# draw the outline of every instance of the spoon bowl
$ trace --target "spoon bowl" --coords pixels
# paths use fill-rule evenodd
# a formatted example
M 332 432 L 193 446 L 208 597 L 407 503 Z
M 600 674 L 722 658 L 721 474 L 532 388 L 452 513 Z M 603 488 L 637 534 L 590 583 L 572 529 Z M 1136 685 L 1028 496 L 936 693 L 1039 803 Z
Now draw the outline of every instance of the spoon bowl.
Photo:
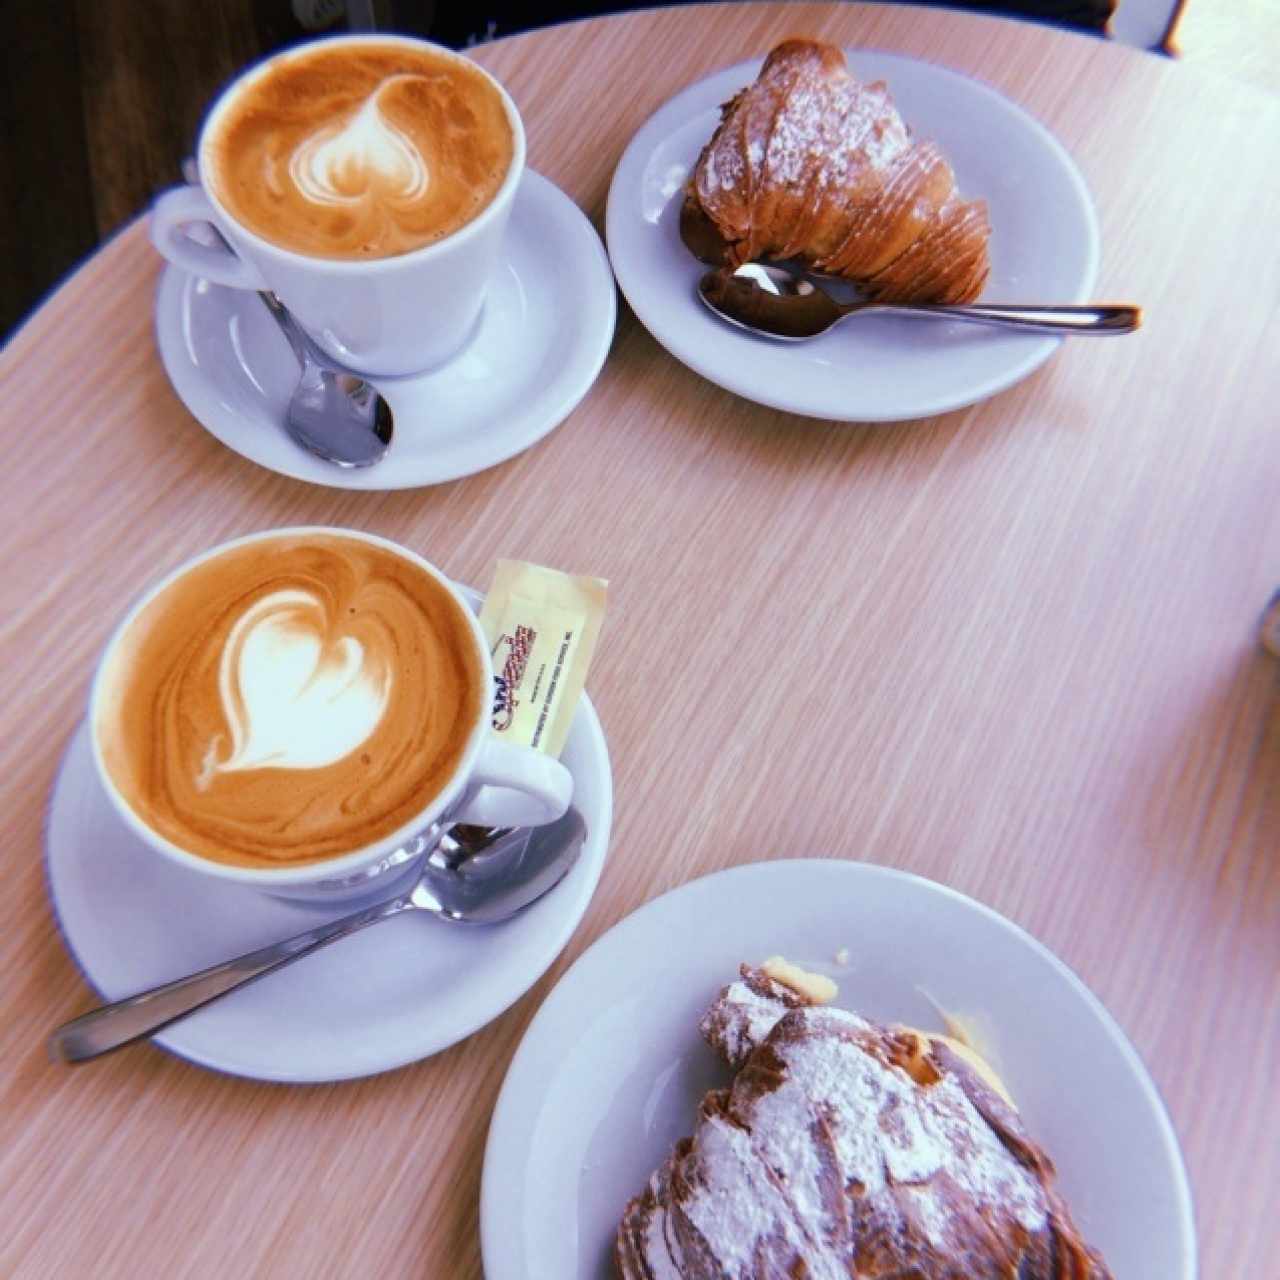
M 852 315 L 879 314 L 957 320 L 1042 334 L 1108 335 L 1132 332 L 1141 324 L 1141 308 L 1126 304 L 1024 306 L 1008 304 L 889 304 L 863 300 L 844 303 L 838 301 L 809 274 L 780 264 L 756 262 L 735 268 L 713 268 L 700 278 L 697 288 L 699 299 L 721 319 L 757 335 L 779 341 L 805 341 L 817 337 Z
M 379 461 L 390 447 L 394 426 L 392 411 L 384 398 L 365 380 L 329 362 L 314 345 L 274 293 L 263 291 L 258 294 L 286 337 L 301 368 L 301 376 L 288 404 L 285 426 L 290 436 L 304 449 L 337 466 L 355 469 L 369 466 Z
M 70 1063 L 84 1062 L 153 1034 L 226 995 L 355 932 L 409 911 L 422 911 L 454 924 L 495 925 L 517 916 L 556 886 L 577 862 L 588 832 L 580 811 L 571 807 L 558 821 L 541 826 L 459 837 L 457 830 L 446 832 L 418 869 L 416 878 L 396 895 L 285 940 L 96 1009 L 57 1028 L 50 1037 L 49 1050 L 52 1058 Z
M 285 429 L 298 446 L 336 466 L 354 469 L 372 465 L 382 459 L 392 440 L 394 420 L 388 403 L 363 379 L 335 365 L 316 347 L 273 291 L 259 291 L 259 296 L 285 336 L 301 368 L 301 376 L 286 411 Z M 193 186 L 199 184 L 199 170 L 194 156 L 187 156 L 180 166 L 185 181 Z M 231 249 L 213 224 L 201 224 L 196 233 Z

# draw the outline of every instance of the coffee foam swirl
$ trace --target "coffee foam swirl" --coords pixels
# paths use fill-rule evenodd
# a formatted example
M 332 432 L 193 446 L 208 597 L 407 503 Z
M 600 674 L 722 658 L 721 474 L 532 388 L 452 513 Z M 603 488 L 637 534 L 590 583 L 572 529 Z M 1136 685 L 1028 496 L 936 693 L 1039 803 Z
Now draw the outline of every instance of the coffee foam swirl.
M 180 848 L 215 861 L 250 867 L 292 866 L 342 855 L 374 842 L 410 822 L 452 778 L 482 710 L 487 677 L 467 620 L 447 589 L 411 562 L 376 545 L 334 534 L 269 538 L 225 551 L 185 573 L 147 605 L 121 638 L 103 672 L 95 705 L 95 730 L 105 765 L 119 792 L 143 821 Z
M 468 60 L 411 46 L 374 43 L 313 48 L 280 57 L 238 92 L 219 117 L 202 147 L 201 164 L 220 200 L 237 220 L 271 242 L 307 255 L 336 258 L 377 258 L 406 253 L 448 236 L 478 215 L 499 191 L 515 156 L 515 137 L 500 91 Z
M 345 634 L 326 650 L 324 604 L 314 593 L 284 589 L 263 597 L 250 606 L 231 629 L 222 652 L 219 675 L 222 709 L 230 730 L 230 753 L 219 759 L 224 737 L 218 734 L 209 744 L 195 785 L 205 791 L 217 774 L 258 768 L 313 769 L 333 765 L 365 742 L 378 726 L 389 700 L 391 679 L 382 655 L 368 654 L 362 642 Z
M 345 125 L 326 127 L 302 139 L 289 158 L 289 176 L 304 198 L 318 204 L 355 204 L 379 188 L 387 198 L 410 202 L 421 198 L 427 191 L 430 176 L 425 161 L 412 139 L 386 120 L 379 109 L 378 97 L 399 76 L 381 85 L 363 104 Z

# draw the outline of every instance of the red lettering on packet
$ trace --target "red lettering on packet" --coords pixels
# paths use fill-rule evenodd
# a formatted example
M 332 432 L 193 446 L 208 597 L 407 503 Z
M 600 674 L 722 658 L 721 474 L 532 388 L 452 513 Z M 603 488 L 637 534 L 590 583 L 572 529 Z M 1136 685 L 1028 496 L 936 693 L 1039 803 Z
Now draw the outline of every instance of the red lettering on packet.
M 518 702 L 515 696 L 526 670 L 531 650 L 537 634 L 531 627 L 520 625 L 515 628 L 514 634 L 504 634 L 500 636 L 495 649 L 495 668 L 497 656 L 503 645 L 508 646 L 508 651 L 500 671 L 495 671 L 495 687 L 492 726 L 497 732 L 503 732 L 510 728 Z

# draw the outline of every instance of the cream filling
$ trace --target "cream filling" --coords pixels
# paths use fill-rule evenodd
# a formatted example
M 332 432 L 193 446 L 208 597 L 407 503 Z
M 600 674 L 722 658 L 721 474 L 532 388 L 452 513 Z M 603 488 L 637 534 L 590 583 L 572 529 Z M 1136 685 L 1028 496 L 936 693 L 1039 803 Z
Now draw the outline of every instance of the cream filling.
M 926 1032 L 912 1027 L 904 1026 L 899 1029 L 919 1036 L 930 1042 L 945 1044 L 963 1061 L 967 1064 L 982 1081 L 1005 1101 L 1008 1105 L 1016 1110 L 1016 1105 L 1003 1081 L 983 1056 L 968 1043 L 953 1035 L 934 1032 Z
M 902 1024 L 897 1029 L 915 1036 L 924 1041 L 944 1043 L 992 1089 L 1012 1107 L 1016 1106 L 1004 1083 L 987 1061 L 969 1042 L 957 1018 L 944 1015 L 949 1033 L 928 1032 Z M 816 1004 L 830 1004 L 838 994 L 838 985 L 827 976 L 808 971 L 779 955 L 764 960 L 760 967 L 768 976 Z
M 769 977 L 795 991 L 815 1004 L 829 1004 L 838 994 L 837 984 L 827 976 L 808 971 L 780 956 L 773 956 L 765 960 L 760 967 Z

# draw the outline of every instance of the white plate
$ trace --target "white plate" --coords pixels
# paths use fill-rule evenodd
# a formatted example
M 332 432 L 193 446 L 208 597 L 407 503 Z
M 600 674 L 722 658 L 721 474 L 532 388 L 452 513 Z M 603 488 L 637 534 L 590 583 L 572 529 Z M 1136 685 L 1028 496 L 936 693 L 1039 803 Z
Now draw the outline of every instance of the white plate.
M 458 928 L 415 913 L 374 926 L 225 998 L 162 1032 L 154 1043 L 193 1063 L 242 1076 L 274 1081 L 319 1082 L 369 1075 L 424 1058 L 473 1033 L 509 1007 L 545 972 L 581 920 L 601 874 L 610 836 L 612 781 L 605 738 L 590 699 L 583 697 L 562 757 L 574 778 L 574 801 L 586 820 L 588 837 L 578 863 L 561 884 L 518 918 L 493 928 Z M 207 879 L 156 855 L 125 827 L 102 790 L 93 767 L 87 726 L 82 724 L 73 738 L 53 790 L 46 830 L 47 875 L 51 900 L 67 946 L 90 985 L 104 1000 L 114 1000 L 281 939 L 354 909 L 351 903 L 330 909 L 285 902 L 228 882 Z
M 610 1253 L 620 1213 L 677 1139 L 692 1132 L 697 1101 L 708 1088 L 724 1085 L 728 1075 L 698 1037 L 696 1020 L 721 987 L 736 976 L 738 964 L 778 953 L 837 978 L 840 1004 L 876 1019 L 941 1028 L 935 1005 L 975 1020 L 997 1068 L 1017 1100 L 1032 1135 L 1052 1155 L 1076 1223 L 1122 1280 L 1188 1280 L 1195 1275 L 1195 1237 L 1189 1188 L 1174 1133 L 1160 1098 L 1139 1058 L 1111 1017 L 1074 974 L 1031 937 L 986 907 L 931 881 L 870 864 L 805 860 L 748 864 L 695 881 L 645 905 L 597 941 L 561 979 L 533 1021 L 512 1062 L 491 1122 L 482 1183 L 481 1229 L 487 1280 L 603 1280 L 614 1275 Z M 847 967 L 833 962 L 841 947 L 851 953 Z
M 682 91 L 646 122 L 626 149 L 612 181 L 605 223 L 609 252 L 620 287 L 639 319 L 674 356 L 711 381 L 756 402 L 798 414 L 849 421 L 885 421 L 925 417 L 973 403 L 1008 387 L 1044 363 L 1062 340 L 1001 332 L 961 323 L 870 317 L 852 320 L 808 344 L 779 344 L 741 332 L 714 317 L 695 297 L 695 284 L 703 269 L 679 240 L 678 219 L 685 182 L 719 119 L 719 105 L 756 77 L 762 59 L 728 68 Z M 1087 300 L 1097 278 L 1098 223 L 1083 179 L 1067 152 L 1043 126 L 994 90 L 949 70 L 899 55 L 850 49 L 849 66 L 861 80 L 885 79 L 900 113 L 917 137 L 937 141 L 954 166 L 960 191 L 968 198 L 985 197 L 990 208 L 992 269 L 984 301 L 1067 303 Z
M 615 324 L 616 290 L 602 243 L 587 218 L 565 194 L 538 173 L 526 172 L 516 197 L 500 262 L 475 336 L 463 353 L 440 369 L 418 377 L 380 380 L 377 385 L 395 413 L 395 437 L 386 458 L 368 469 L 344 470 L 319 460 L 292 443 L 280 425 L 297 377 L 297 365 L 284 337 L 253 292 L 220 288 L 170 265 L 163 273 L 156 301 L 156 338 L 168 377 L 188 409 L 213 435 L 242 456 L 282 474 L 318 484 L 353 489 L 385 490 L 441 483 L 488 468 L 531 446 L 563 421 L 592 386 L 608 352 Z

